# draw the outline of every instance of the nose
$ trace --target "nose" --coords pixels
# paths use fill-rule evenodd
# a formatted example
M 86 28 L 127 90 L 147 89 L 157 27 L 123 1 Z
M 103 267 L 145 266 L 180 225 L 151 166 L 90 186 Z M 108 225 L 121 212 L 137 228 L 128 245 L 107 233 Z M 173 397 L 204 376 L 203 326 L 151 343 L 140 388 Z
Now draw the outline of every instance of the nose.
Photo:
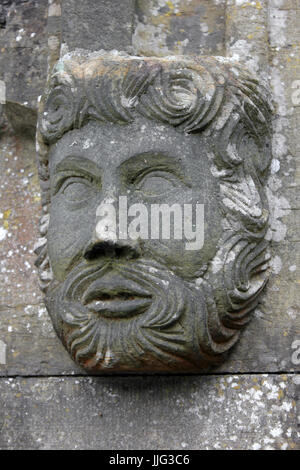
M 84 256 L 87 261 L 93 261 L 101 258 L 120 259 L 131 259 L 138 258 L 141 254 L 141 248 L 140 243 L 136 240 L 109 240 L 94 240 L 90 242 L 87 246 L 84 251 Z
M 120 202 L 120 196 L 117 200 L 117 190 L 115 189 L 117 185 L 112 183 L 112 175 L 110 175 L 109 181 L 103 191 L 105 196 L 100 205 L 98 206 L 96 214 L 96 224 L 93 230 L 90 242 L 87 244 L 83 254 L 87 261 L 92 261 L 100 258 L 121 259 L 127 259 L 138 258 L 141 254 L 141 241 L 128 238 L 127 229 L 125 231 L 125 236 L 120 236 L 120 233 L 124 234 L 124 229 L 119 233 L 119 238 L 117 234 L 119 227 L 118 228 L 116 207 Z M 118 211 L 122 210 L 119 206 Z M 101 220 L 97 220 L 99 216 Z

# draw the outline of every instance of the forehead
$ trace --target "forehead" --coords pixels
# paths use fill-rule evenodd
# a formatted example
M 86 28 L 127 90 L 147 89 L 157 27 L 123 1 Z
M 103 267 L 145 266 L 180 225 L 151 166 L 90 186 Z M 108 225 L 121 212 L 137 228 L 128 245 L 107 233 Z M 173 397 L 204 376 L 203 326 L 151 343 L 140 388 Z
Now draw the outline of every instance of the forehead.
M 89 159 L 93 161 L 101 166 L 110 165 L 118 166 L 132 156 L 149 152 L 163 152 L 164 154 L 182 159 L 189 159 L 194 157 L 196 153 L 199 153 L 199 142 L 203 139 L 198 135 L 189 135 L 181 133 L 171 126 L 162 124 L 156 123 L 145 118 L 140 118 L 131 123 L 122 125 L 113 123 L 103 123 L 91 121 L 82 128 L 67 132 L 56 144 L 52 146 L 50 153 L 50 170 L 54 170 L 55 166 L 68 156 L 78 156 Z

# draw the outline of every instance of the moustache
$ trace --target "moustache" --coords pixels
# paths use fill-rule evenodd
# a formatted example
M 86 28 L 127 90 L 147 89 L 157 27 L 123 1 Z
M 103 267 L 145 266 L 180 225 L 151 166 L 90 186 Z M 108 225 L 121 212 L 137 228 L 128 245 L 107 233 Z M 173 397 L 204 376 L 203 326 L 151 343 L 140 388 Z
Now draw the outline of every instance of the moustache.
M 169 327 L 174 323 L 178 321 L 182 314 L 184 309 L 183 281 L 179 278 L 169 269 L 156 261 L 141 258 L 123 262 L 105 261 L 89 266 L 81 262 L 69 273 L 61 289 L 60 295 L 61 301 L 68 303 L 68 312 L 70 312 L 70 304 L 74 304 L 72 316 L 77 325 L 79 321 L 89 317 L 90 312 L 98 314 L 103 318 L 129 318 L 135 315 L 150 311 L 147 323 L 148 327 L 162 328 Z M 70 313 L 65 321 L 70 322 Z

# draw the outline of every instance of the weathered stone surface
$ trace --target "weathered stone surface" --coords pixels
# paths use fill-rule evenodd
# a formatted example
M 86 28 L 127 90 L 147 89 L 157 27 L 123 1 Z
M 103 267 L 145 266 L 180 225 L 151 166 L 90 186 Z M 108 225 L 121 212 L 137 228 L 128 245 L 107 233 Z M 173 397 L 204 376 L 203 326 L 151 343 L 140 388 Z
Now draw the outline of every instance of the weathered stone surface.
M 51 70 L 54 64 L 59 58 L 60 51 L 61 45 L 62 23 L 61 16 L 61 0 L 49 0 L 47 24 L 48 48 L 48 70 Z
M 1 265 L 0 274 L 1 278 L 0 289 L 0 299 L 1 310 L 19 305 L 31 305 L 41 301 L 41 297 L 37 290 L 34 274 L 35 273 L 33 248 L 37 234 L 36 228 L 38 221 L 38 209 L 40 205 L 40 191 L 36 169 L 34 151 L 34 141 L 7 134 L 1 138 L 0 180 L 0 208 L 0 235 Z
M 7 113 L 12 124 L 18 132 L 28 131 L 34 133 L 36 121 L 37 98 L 42 92 L 46 78 L 47 65 L 47 40 L 46 29 L 48 0 L 29 0 L 28 1 L 6 2 L 1 9 L 5 18 L 0 29 L 0 79 L 6 82 L 6 101 Z
M 299 371 L 300 310 L 299 233 L 300 142 L 299 138 L 300 116 L 295 82 L 300 80 L 299 57 L 299 0 L 270 0 L 267 11 L 266 2 L 227 1 L 228 12 L 233 11 L 234 15 L 227 18 L 226 49 L 229 55 L 237 54 L 252 66 L 265 79 L 269 64 L 276 114 L 274 145 L 275 152 L 269 186 L 273 194 L 273 253 L 272 274 L 264 296 L 242 338 L 219 373 L 274 372 L 271 376 L 204 377 L 74 378 L 52 378 L 14 379 L 2 378 L 0 384 L 3 416 L 0 420 L 0 448 L 7 448 L 89 448 L 172 448 L 177 449 L 226 447 L 231 448 L 299 448 L 295 407 L 293 401 L 299 402 L 299 376 L 277 376 L 280 371 Z M 40 204 L 33 143 L 4 134 L 0 131 L 0 187 L 2 196 L 0 214 L 1 299 L 0 322 L 0 372 L 1 376 L 84 374 L 71 360 L 57 338 L 41 301 L 32 251 L 36 238 Z M 160 27 L 153 25 L 155 19 L 139 12 L 147 6 L 145 1 L 137 13 L 137 28 L 133 41 L 135 53 L 143 49 L 145 55 L 165 55 L 157 50 L 167 48 L 166 54 L 182 52 L 186 45 L 177 45 L 173 35 L 168 41 L 169 28 L 161 38 L 154 36 Z M 13 41 L 23 27 L 23 21 L 17 21 L 13 32 L 6 19 L 11 1 L 3 0 L 0 13 L 1 73 L 7 45 L 4 35 L 10 33 Z M 60 43 L 60 15 L 53 15 L 49 23 L 50 43 L 56 61 Z M 9 44 L 13 54 L 33 54 L 29 38 Z M 189 29 L 187 36 L 180 36 L 181 42 L 190 36 L 192 45 L 200 30 L 194 36 Z M 23 104 L 27 99 L 27 93 L 15 102 Z M 46 64 L 46 54 L 40 54 L 40 60 Z M 147 46 L 147 41 L 153 43 L 153 53 Z M 171 10 L 165 4 L 164 17 Z M 151 431 L 145 427 L 145 422 L 151 423 Z M 30 183 L 24 185 L 24 173 Z M 23 40 L 28 48 L 20 49 Z M 39 1 L 44 10 L 47 2 Z M 45 42 L 45 33 L 38 36 Z M 267 12 L 268 28 L 264 25 Z M 36 88 L 38 97 L 42 86 Z M 7 21 L 8 31 L 2 27 Z M 15 79 L 10 72 L 9 81 Z M 145 35 L 140 34 L 145 25 Z M 21 64 L 28 66 L 25 58 Z
M 256 76 L 259 76 L 267 80 L 268 76 L 269 55 L 268 46 L 268 0 L 256 1 L 245 1 L 227 0 L 226 5 L 226 55 L 246 64 L 248 68 L 254 72 Z
M 62 0 L 62 41 L 71 51 L 77 48 L 83 48 L 91 50 L 98 50 L 102 49 L 109 50 L 114 49 L 127 51 L 131 46 L 131 40 L 134 16 L 134 0 L 122 0 L 122 4 L 117 0 L 85 0 L 83 3 L 76 0 Z
M 10 11 L 10 7 L 14 4 L 19 7 L 21 3 L 25 3 L 29 0 L 3 0 L 1 1 L 0 10 L 0 28 L 4 29 L 6 26 Z
M 206 0 L 202 1 L 194 0 L 176 0 L 172 1 L 150 0 L 138 0 L 136 4 L 136 15 L 135 28 L 132 41 L 134 53 L 147 56 L 163 56 L 175 54 L 218 55 L 224 55 L 225 45 L 225 1 L 221 0 Z
M 4 108 L 3 104 L 0 104 L 0 133 L 1 135 L 3 131 L 5 126 L 5 119 Z
M 139 449 L 177 449 L 187 452 L 191 449 L 273 449 L 286 450 L 299 449 L 300 436 L 297 423 L 300 376 L 286 375 L 270 376 L 245 375 L 247 376 L 164 378 L 160 377 L 138 378 L 127 377 L 115 378 L 60 378 L 0 379 L 0 449 Z
M 36 109 L 33 109 L 29 106 L 8 100 L 4 106 L 5 108 L 5 114 L 7 119 L 11 124 L 15 131 L 19 134 L 25 134 L 27 138 L 34 138 L 36 130 L 37 116 Z

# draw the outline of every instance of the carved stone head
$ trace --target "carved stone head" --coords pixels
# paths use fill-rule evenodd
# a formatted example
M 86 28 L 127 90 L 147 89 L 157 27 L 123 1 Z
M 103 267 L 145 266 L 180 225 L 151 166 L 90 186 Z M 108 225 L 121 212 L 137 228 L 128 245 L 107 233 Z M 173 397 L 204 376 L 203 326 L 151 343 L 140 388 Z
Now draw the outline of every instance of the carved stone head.
M 180 57 L 158 58 L 132 57 L 122 54 L 77 52 L 66 56 L 56 65 L 41 103 L 37 138 L 39 169 L 43 198 L 43 214 L 40 227 L 41 237 L 37 249 L 41 286 L 46 294 L 46 305 L 58 335 L 71 355 L 79 364 L 93 372 L 187 372 L 204 371 L 220 362 L 238 339 L 241 330 L 249 321 L 259 295 L 266 283 L 269 256 L 267 252 L 268 206 L 264 187 L 271 157 L 270 136 L 271 109 L 265 89 L 243 69 L 221 58 L 188 58 Z M 161 217 L 151 222 L 152 208 L 169 208 L 169 237 L 160 230 Z M 115 206 L 118 221 L 107 229 L 101 211 L 105 204 Z M 133 236 L 129 237 L 124 222 L 124 210 L 128 219 L 135 214 Z M 190 231 L 178 229 L 178 219 L 190 224 Z M 151 224 L 151 236 L 145 233 Z M 193 213 L 193 207 L 202 209 Z M 196 237 L 193 245 L 191 233 Z

